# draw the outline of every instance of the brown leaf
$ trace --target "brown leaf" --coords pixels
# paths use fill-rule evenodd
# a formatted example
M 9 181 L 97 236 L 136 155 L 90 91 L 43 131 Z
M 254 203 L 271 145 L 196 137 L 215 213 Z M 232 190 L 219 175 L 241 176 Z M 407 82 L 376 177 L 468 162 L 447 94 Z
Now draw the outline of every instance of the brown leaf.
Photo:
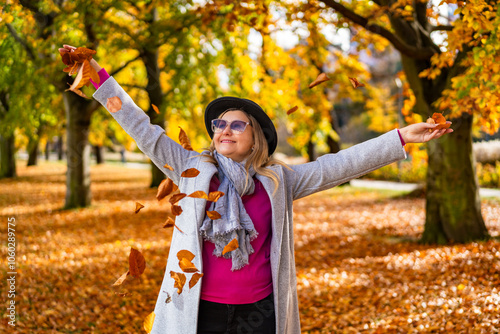
M 179 140 L 183 148 L 190 151 L 193 151 L 193 149 L 190 143 L 190 141 L 185 132 L 180 126 Z
M 329 80 L 331 79 L 324 73 L 320 73 L 316 79 L 310 84 L 309 83 L 309 88 L 312 88 L 320 84 Z
M 434 128 L 427 130 L 430 132 L 431 132 L 435 130 L 442 129 L 446 129 L 450 127 L 452 123 L 448 123 L 442 113 L 433 113 L 432 117 L 429 117 L 426 121 L 426 123 L 433 124 L 439 124 Z
M 181 250 L 177 253 L 177 257 L 180 261 L 183 258 L 185 258 L 191 261 L 194 259 L 195 255 L 191 252 L 188 250 Z
M 131 247 L 131 251 L 129 257 L 129 270 L 130 274 L 134 277 L 138 277 L 144 272 L 146 265 L 144 257 L 141 252 Z
M 171 165 L 165 164 L 163 167 L 171 171 L 175 170 L 172 168 L 174 167 L 169 166 Z
M 157 194 L 156 197 L 158 201 L 162 200 L 164 198 L 174 192 L 178 189 L 177 185 L 169 178 L 165 178 L 167 179 L 162 180 L 158 188 Z
M 167 299 L 166 297 L 165 303 L 167 303 L 167 304 L 171 302 L 172 300 L 172 299 L 169 293 L 164 291 L 162 292 L 165 292 L 167 295 Z
M 171 211 L 173 215 L 178 216 L 181 214 L 182 214 L 183 211 L 181 207 L 177 205 L 172 205 L 171 207 Z
M 91 66 L 90 64 L 86 59 L 78 68 L 77 76 L 76 76 L 72 85 L 66 91 L 71 90 L 69 91 L 74 91 L 88 84 L 91 76 Z
M 140 204 L 142 203 L 136 202 L 136 207 L 135 211 L 136 215 L 143 207 L 144 209 L 144 205 Z
M 129 274 L 130 276 L 130 272 L 128 270 L 127 272 L 120 276 L 117 280 L 112 286 L 119 286 L 119 285 L 123 284 L 123 283 L 126 279 Z
M 237 238 L 235 238 L 229 242 L 224 248 L 222 252 L 222 256 L 223 255 L 236 249 L 240 246 L 239 245 Z
M 122 102 L 120 98 L 117 96 L 115 96 L 107 99 L 106 108 L 107 108 L 109 112 L 114 113 L 120 110 L 122 106 Z
M 173 272 L 175 271 L 170 271 L 170 273 L 171 277 L 175 280 L 174 287 L 175 288 L 179 289 L 177 290 L 178 294 L 181 294 L 182 292 L 183 287 L 186 281 L 186 278 L 185 274 L 181 273 Z
M 184 194 L 185 193 L 177 193 L 179 194 L 175 194 L 170 197 L 169 201 L 171 204 L 175 204 L 176 203 L 188 195 Z
M 224 193 L 220 191 L 213 191 L 215 192 L 210 192 L 208 195 L 208 201 L 215 202 L 217 202 L 218 201 L 220 197 L 224 196 Z
M 60 51 L 60 54 L 62 58 L 62 61 L 65 65 L 70 66 L 75 64 L 76 63 L 81 63 L 85 60 L 90 61 L 91 60 L 93 55 L 96 54 L 96 51 L 83 47 L 79 47 L 72 51 L 68 51 L 64 50 Z
M 163 228 L 167 228 L 172 227 L 175 225 L 175 221 L 170 217 L 167 217 L 167 219 L 164 224 L 163 227 Z
M 189 282 L 189 287 L 190 289 L 196 285 L 200 278 L 204 276 L 204 274 L 202 273 L 194 273 L 191 278 Z
M 181 173 L 181 177 L 189 178 L 191 177 L 195 177 L 199 175 L 200 173 L 200 171 L 195 168 L 189 168 Z
M 192 262 L 186 258 L 181 258 L 179 262 L 179 266 L 183 272 L 189 273 L 193 273 L 198 271 L 198 270 Z
M 158 114 L 160 114 L 160 112 L 157 106 L 153 104 L 152 103 L 152 107 L 154 111 Z
M 216 211 L 207 211 L 206 213 L 209 218 L 213 220 L 216 220 L 221 218 L 221 215 Z
M 287 115 L 289 115 L 298 110 L 298 106 L 294 106 L 294 107 L 290 109 L 287 111 Z
M 207 194 L 203 191 L 196 191 L 187 196 L 189 197 L 196 198 L 208 199 L 208 198 Z
M 366 85 L 364 84 L 359 82 L 356 78 L 350 77 L 348 77 L 349 81 L 350 81 L 354 88 L 363 87 Z

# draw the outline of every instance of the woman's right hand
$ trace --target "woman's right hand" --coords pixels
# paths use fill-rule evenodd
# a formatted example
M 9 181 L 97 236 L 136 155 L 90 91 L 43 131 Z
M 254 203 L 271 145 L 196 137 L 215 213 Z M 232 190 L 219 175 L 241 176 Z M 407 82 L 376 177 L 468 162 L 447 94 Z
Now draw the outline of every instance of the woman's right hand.
M 73 46 L 64 44 L 63 47 L 64 48 L 60 48 L 57 50 L 61 53 L 68 52 L 74 52 L 77 48 Z M 102 68 L 93 58 L 90 62 L 91 66 L 93 67 L 96 72 L 99 72 Z

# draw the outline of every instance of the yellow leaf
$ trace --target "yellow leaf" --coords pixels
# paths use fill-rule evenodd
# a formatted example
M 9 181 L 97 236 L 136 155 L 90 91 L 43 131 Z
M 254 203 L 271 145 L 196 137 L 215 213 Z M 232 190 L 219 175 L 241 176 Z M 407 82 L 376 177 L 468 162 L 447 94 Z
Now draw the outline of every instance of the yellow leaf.
M 155 316 L 155 314 L 153 310 L 145 319 L 143 325 L 144 330 L 149 334 L 152 330 L 154 322 Z

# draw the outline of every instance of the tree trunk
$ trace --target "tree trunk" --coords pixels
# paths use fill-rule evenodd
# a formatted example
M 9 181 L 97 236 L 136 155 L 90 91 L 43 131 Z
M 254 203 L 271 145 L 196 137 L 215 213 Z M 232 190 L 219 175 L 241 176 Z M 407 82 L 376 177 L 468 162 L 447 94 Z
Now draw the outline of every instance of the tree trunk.
M 484 239 L 489 237 L 481 212 L 481 205 L 472 149 L 471 131 L 472 127 L 472 115 L 464 114 L 458 119 L 452 120 L 454 127 L 453 133 L 440 139 L 428 142 L 428 151 L 429 159 L 427 177 L 426 208 L 426 216 L 425 229 L 421 241 L 425 243 L 433 243 L 444 244 L 452 242 L 466 242 Z
M 67 164 L 66 187 L 65 209 L 88 206 L 91 202 L 90 181 L 90 147 L 88 143 L 88 135 L 90 123 L 90 116 L 91 112 L 86 111 L 85 106 L 89 103 L 79 96 L 72 92 L 64 92 L 63 95 L 66 111 L 67 127 Z
M 7 178 L 16 177 L 16 172 L 15 149 L 14 143 L 15 141 L 15 137 L 13 134 L 8 136 L 2 135 L 0 133 L 0 178 Z
M 153 104 L 160 108 L 163 102 L 163 94 L 160 83 L 160 71 L 158 63 L 158 48 L 154 49 L 147 49 L 142 52 L 142 59 L 145 65 L 147 72 L 148 83 L 146 88 L 150 101 L 150 106 L 147 112 L 152 124 L 156 124 L 165 129 L 165 118 L 163 114 L 157 114 L 151 106 Z M 152 178 L 150 187 L 158 187 L 163 179 L 167 176 L 151 162 L 151 166 Z M 153 21 L 157 19 L 156 9 L 153 9 L 152 17 Z
M 50 142 L 48 139 L 45 146 L 45 160 L 48 161 L 50 157 Z
M 58 160 L 62 160 L 63 158 L 64 153 L 63 148 L 63 136 L 58 136 L 57 148 Z
M 33 166 L 37 165 L 37 162 L 39 150 L 39 140 L 37 139 L 31 138 L 29 139 L 28 148 L 28 157 L 27 166 Z
M 327 136 L 327 144 L 329 148 L 330 153 L 338 153 L 340 150 L 340 146 L 338 142 L 333 138 L 331 136 Z
M 101 164 L 103 163 L 103 159 L 102 146 L 98 145 L 93 145 L 94 153 L 96 160 L 96 164 Z
M 314 146 L 314 142 L 313 144 L 312 140 L 309 140 L 307 146 L 307 150 L 308 160 L 309 162 L 314 161 L 315 157 Z

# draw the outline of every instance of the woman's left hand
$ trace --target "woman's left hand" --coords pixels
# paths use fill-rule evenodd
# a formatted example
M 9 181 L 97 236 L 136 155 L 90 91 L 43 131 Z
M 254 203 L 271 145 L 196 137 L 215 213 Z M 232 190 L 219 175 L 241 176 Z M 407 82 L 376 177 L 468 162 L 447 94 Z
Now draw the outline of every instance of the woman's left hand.
M 405 143 L 420 143 L 427 142 L 433 139 L 439 138 L 445 134 L 453 132 L 453 129 L 434 129 L 438 124 L 431 124 L 422 122 L 409 125 L 403 128 L 399 129 L 401 135 Z M 447 123 L 452 123 L 448 121 Z

